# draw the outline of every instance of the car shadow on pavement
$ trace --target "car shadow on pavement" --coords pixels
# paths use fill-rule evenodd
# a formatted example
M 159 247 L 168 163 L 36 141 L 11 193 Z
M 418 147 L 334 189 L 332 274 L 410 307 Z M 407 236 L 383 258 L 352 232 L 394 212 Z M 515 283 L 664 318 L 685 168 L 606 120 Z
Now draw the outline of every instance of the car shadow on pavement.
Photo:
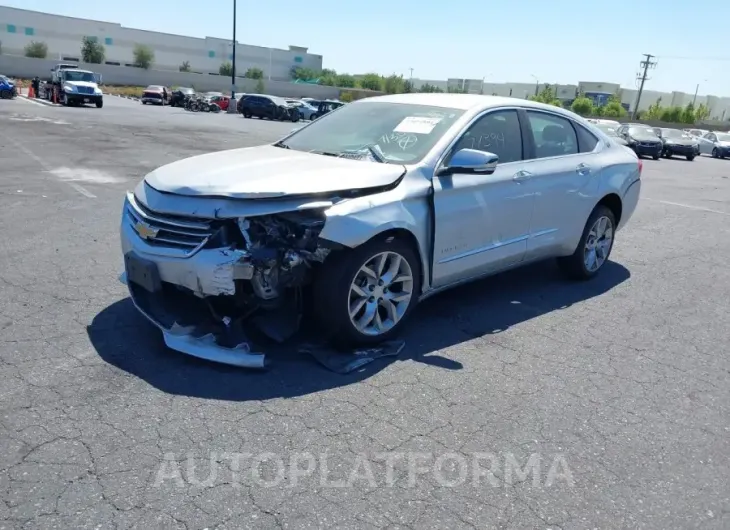
M 209 399 L 236 401 L 262 400 L 300 396 L 361 382 L 396 362 L 414 361 L 449 370 L 461 370 L 462 364 L 443 355 L 441 351 L 477 338 L 501 332 L 521 323 L 604 294 L 628 279 L 631 273 L 622 265 L 608 261 L 598 277 L 586 282 L 572 282 L 564 279 L 553 262 L 539 263 L 456 288 L 429 299 L 416 309 L 402 337 L 407 344 L 398 357 L 379 359 L 348 375 L 343 375 L 326 370 L 308 355 L 297 351 L 297 343 L 273 346 L 265 351 L 273 366 L 264 373 L 203 361 L 169 349 L 165 346 L 160 332 L 139 314 L 129 298 L 118 301 L 101 311 L 87 328 L 90 341 L 103 360 L 167 393 Z

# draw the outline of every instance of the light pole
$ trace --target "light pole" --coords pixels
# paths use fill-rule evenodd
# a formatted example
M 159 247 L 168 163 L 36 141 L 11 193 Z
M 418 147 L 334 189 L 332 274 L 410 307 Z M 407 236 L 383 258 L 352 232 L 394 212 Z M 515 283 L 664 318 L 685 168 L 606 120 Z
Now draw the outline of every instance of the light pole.
M 697 97 L 700 84 L 701 83 L 697 83 L 696 88 L 694 95 L 693 102 L 693 109 L 695 106 Z M 707 79 L 704 79 L 703 82 L 704 83 L 708 81 Z
M 231 92 L 231 98 L 235 103 L 235 87 L 236 65 L 236 5 L 237 1 L 233 0 L 233 32 L 232 55 Z
M 539 90 L 539 79 L 533 74 L 530 76 L 534 78 L 536 83 L 535 88 L 535 96 L 538 96 Z

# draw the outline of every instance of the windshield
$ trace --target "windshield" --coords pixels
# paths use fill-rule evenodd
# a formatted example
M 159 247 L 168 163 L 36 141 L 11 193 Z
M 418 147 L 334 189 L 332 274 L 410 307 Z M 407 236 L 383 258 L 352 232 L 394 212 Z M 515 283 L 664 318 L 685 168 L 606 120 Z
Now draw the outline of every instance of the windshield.
M 95 83 L 96 81 L 93 73 L 89 72 L 74 70 L 64 70 L 64 77 L 66 81 L 77 82 L 88 82 Z
M 688 137 L 688 133 L 686 133 L 677 129 L 670 129 L 664 128 L 661 129 L 663 138 L 684 138 Z
M 716 134 L 718 141 L 723 142 L 730 142 L 730 134 L 726 133 L 716 133 Z
M 343 106 L 327 114 L 296 132 L 278 145 L 296 150 L 359 159 L 373 158 L 379 161 L 391 163 L 418 163 L 464 112 L 458 109 L 421 105 L 363 101 Z
M 617 136 L 616 129 L 616 128 L 610 125 L 602 123 L 595 124 L 595 126 L 600 130 L 606 134 L 610 136 Z
M 177 90 L 182 93 L 185 94 L 193 94 L 194 92 L 195 91 L 191 88 L 178 88 Z
M 657 137 L 657 134 L 653 128 L 646 126 L 648 127 L 630 127 L 628 133 L 632 136 L 648 136 Z

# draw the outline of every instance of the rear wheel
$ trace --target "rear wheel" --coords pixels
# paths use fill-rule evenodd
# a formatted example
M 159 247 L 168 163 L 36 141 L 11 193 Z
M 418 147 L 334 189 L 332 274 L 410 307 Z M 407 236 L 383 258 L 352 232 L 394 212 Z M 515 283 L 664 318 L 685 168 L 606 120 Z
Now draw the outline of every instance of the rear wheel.
M 578 245 L 574 253 L 570 256 L 558 258 L 558 265 L 570 278 L 578 280 L 588 280 L 595 276 L 609 259 L 613 244 L 616 222 L 615 216 L 611 210 L 603 205 L 598 205 L 593 211 L 589 217 Z
M 693 161 L 695 157 L 695 155 L 687 155 L 686 158 L 689 161 Z
M 319 323 L 336 344 L 345 346 L 375 344 L 389 339 L 396 335 L 417 303 L 420 292 L 420 260 L 417 252 L 407 241 L 391 236 L 375 239 L 353 250 L 330 255 L 317 276 L 313 288 L 314 306 Z
M 712 156 L 713 158 L 717 158 L 719 157 L 719 153 L 717 148 L 713 148 L 712 152 Z
M 659 160 L 660 156 L 659 154 L 654 154 L 656 155 L 652 155 L 653 160 Z

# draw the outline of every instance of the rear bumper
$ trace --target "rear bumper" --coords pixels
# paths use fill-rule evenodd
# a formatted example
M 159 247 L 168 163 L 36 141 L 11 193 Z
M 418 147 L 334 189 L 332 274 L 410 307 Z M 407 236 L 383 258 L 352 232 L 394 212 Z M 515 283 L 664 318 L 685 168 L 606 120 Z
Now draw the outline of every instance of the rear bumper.
M 664 148 L 665 152 L 669 152 L 674 154 L 686 156 L 691 156 L 699 154 L 699 147 L 692 146 L 678 145 L 666 145 Z
M 624 194 L 622 201 L 622 212 L 621 219 L 617 228 L 618 231 L 626 225 L 633 215 L 638 205 L 642 184 L 641 179 L 638 179 L 631 184 Z
M 654 156 L 661 155 L 664 149 L 663 145 L 661 143 L 653 146 L 634 144 L 633 146 L 629 146 L 639 155 L 644 156 Z

